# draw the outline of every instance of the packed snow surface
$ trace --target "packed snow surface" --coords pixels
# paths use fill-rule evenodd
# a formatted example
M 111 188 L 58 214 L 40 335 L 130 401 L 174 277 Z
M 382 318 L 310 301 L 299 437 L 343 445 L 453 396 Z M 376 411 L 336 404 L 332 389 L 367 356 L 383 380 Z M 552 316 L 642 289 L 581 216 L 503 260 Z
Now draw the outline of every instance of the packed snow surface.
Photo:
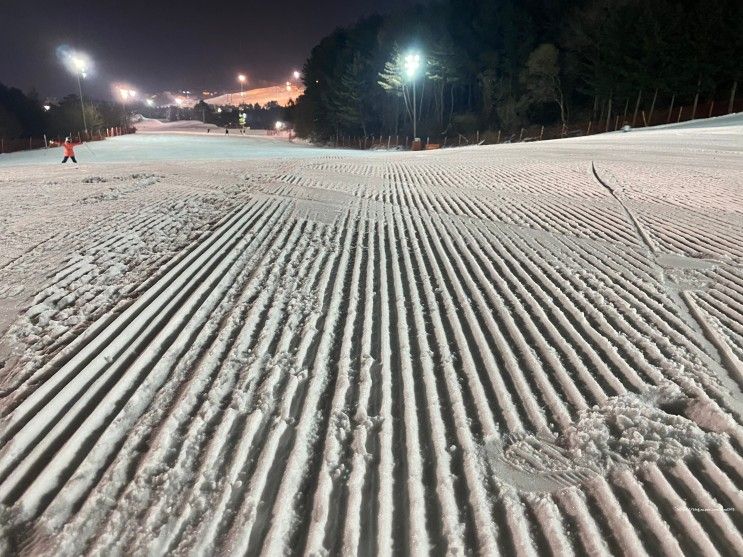
M 292 144 L 278 138 L 216 134 L 191 123 L 77 147 L 80 167 L 59 164 L 59 149 L 0 156 L 0 331 L 0 554 L 111 555 L 449 554 L 516 555 L 742 555 L 743 535 L 743 122 L 739 116 L 700 123 L 567 140 L 413 153 L 353 152 Z

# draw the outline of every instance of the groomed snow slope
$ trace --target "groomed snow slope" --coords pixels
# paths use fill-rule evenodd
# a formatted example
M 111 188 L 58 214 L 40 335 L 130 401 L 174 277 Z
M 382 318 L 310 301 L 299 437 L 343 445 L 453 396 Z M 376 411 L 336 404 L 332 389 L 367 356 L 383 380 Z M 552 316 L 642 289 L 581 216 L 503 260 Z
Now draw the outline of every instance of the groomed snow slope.
M 352 153 L 265 143 L 265 156 L 243 161 L 224 153 L 259 139 L 174 136 L 134 136 L 101 143 L 98 153 L 121 146 L 128 152 L 117 162 L 93 162 L 75 170 L 47 164 L 46 153 L 1 158 L 2 231 L 16 242 L 0 253 L 0 286 L 6 307 L 23 307 L 5 336 L 9 350 L 0 384 L 0 551 L 30 554 L 375 554 L 742 555 L 743 269 L 743 125 L 695 129 L 654 130 L 561 141 L 419 153 Z M 150 160 L 134 171 L 125 161 L 163 150 L 165 162 Z M 172 155 L 199 151 L 205 160 Z
M 276 102 L 281 106 L 286 106 L 290 100 L 296 100 L 304 91 L 304 86 L 295 83 L 291 83 L 289 89 L 284 84 L 246 90 L 242 92 L 238 91 L 233 93 L 228 93 L 215 97 L 204 99 L 207 104 L 218 106 L 230 105 L 235 106 L 250 104 L 257 104 L 264 106 L 270 102 Z
M 132 171 L 140 170 L 142 163 L 204 161 L 234 161 L 294 158 L 327 155 L 328 151 L 320 148 L 309 147 L 301 143 L 290 143 L 284 138 L 262 135 L 241 135 L 235 130 L 225 137 L 223 129 L 216 128 L 209 134 L 191 127 L 166 133 L 146 132 L 116 137 L 104 141 L 88 143 L 75 147 L 77 160 L 85 165 L 95 165 L 127 162 Z M 61 148 L 51 148 L 0 155 L 0 173 L 4 167 L 48 165 L 55 166 L 62 160 Z M 363 152 L 350 151 L 350 157 Z

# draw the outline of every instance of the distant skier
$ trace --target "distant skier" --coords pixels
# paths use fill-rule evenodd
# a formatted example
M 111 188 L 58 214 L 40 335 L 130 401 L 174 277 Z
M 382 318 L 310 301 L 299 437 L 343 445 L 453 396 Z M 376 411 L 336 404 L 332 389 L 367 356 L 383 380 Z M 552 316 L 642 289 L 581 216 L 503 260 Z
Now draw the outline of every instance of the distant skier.
M 69 158 L 76 164 L 77 164 L 74 151 L 74 146 L 81 143 L 73 143 L 70 137 L 66 137 L 63 146 L 64 151 L 64 155 L 62 163 L 66 163 Z
M 229 129 L 225 128 L 225 134 L 228 135 L 229 133 Z

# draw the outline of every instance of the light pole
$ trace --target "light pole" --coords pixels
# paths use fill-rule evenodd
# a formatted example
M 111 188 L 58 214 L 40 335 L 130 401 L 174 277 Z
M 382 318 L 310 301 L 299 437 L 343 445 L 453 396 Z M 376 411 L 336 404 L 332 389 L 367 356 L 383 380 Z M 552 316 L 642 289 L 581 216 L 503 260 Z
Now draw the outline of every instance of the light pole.
M 76 71 L 76 75 L 78 83 L 80 98 L 82 118 L 84 127 L 84 132 L 87 140 L 88 131 L 87 126 L 85 114 L 84 107 L 81 83 L 81 75 L 84 79 L 85 75 L 85 64 L 83 60 L 78 57 L 74 57 L 72 60 Z
M 240 94 L 241 96 L 241 102 L 244 95 L 244 84 L 246 81 L 246 77 L 243 73 L 238 75 L 238 80 L 240 83 L 241 90 Z
M 122 106 L 124 117 L 124 121 L 123 123 L 126 128 L 128 128 L 128 116 L 126 106 L 127 100 L 131 98 L 132 100 L 136 96 L 136 92 L 137 91 L 123 88 L 118 88 L 122 99 Z
M 417 53 L 411 53 L 406 56 L 405 61 L 405 70 L 408 78 L 412 81 L 413 95 L 413 136 L 414 140 L 417 139 L 417 113 L 416 90 L 416 75 L 421 63 L 421 56 Z

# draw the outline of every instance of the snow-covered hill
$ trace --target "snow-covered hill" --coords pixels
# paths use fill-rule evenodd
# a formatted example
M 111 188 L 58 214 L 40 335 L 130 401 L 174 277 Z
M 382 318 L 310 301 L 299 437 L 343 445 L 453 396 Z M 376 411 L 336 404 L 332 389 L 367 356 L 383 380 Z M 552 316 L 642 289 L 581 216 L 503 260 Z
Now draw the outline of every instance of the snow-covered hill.
M 291 100 L 296 101 L 299 96 L 303 93 L 304 87 L 294 82 L 290 82 L 285 85 L 278 85 L 266 87 L 249 89 L 242 92 L 239 91 L 205 99 L 205 103 L 217 106 L 223 106 L 227 105 L 236 106 L 250 104 L 258 104 L 263 106 L 272 101 L 276 101 L 279 105 L 284 106 Z
M 0 156 L 0 186 L 0 322 L 6 325 L 0 382 L 0 554 L 279 554 L 742 555 L 743 415 L 743 125 L 727 120 L 702 126 L 649 130 L 559 141 L 414 153 L 366 153 L 304 147 L 265 138 L 190 133 L 138 134 L 94 144 L 79 169 L 61 166 L 49 151 Z

